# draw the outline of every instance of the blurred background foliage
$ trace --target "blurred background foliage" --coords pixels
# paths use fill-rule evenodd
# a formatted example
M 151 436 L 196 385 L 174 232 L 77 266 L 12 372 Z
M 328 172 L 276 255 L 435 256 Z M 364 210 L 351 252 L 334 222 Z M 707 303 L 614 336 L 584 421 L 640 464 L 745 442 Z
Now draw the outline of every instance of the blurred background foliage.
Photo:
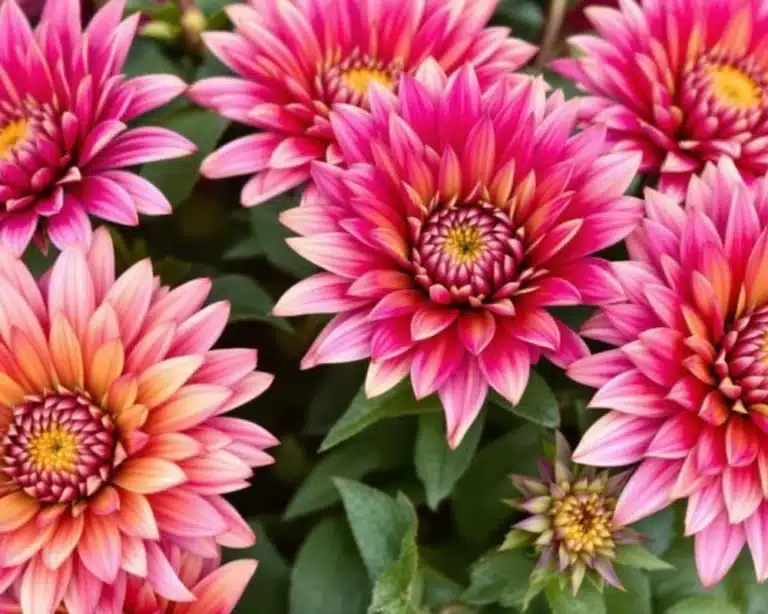
M 508 473 L 533 473 L 543 443 L 557 426 L 574 442 L 596 416 L 584 409 L 590 392 L 577 386 L 551 365 L 541 365 L 517 408 L 493 398 L 458 450 L 448 451 L 438 400 L 415 401 L 406 385 L 371 401 L 359 392 L 366 371 L 363 363 L 327 366 L 303 373 L 298 362 L 324 322 L 315 316 L 287 321 L 270 315 L 274 302 L 292 283 L 312 272 L 312 266 L 293 253 L 283 241 L 290 234 L 278 221 L 279 212 L 297 203 L 298 191 L 248 211 L 237 203 L 242 180 L 208 182 L 198 174 L 200 161 L 219 144 L 246 133 L 244 128 L 180 99 L 140 121 L 172 128 L 196 142 L 200 152 L 188 158 L 148 165 L 140 171 L 162 189 L 174 206 L 173 216 L 143 219 L 138 229 L 112 229 L 121 267 L 150 256 L 164 282 L 172 285 L 203 274 L 215 280 L 211 300 L 228 299 L 232 304 L 232 320 L 221 344 L 259 348 L 261 369 L 276 374 L 275 384 L 260 399 L 236 412 L 264 425 L 281 439 L 274 466 L 256 471 L 252 488 L 233 495 L 231 500 L 256 529 L 260 542 L 249 552 L 230 552 L 228 558 L 247 556 L 259 559 L 259 569 L 237 611 L 242 614 L 508 614 L 519 612 L 535 560 L 518 551 L 497 552 L 517 513 L 501 501 L 515 495 Z M 756 585 L 749 560 L 744 558 L 714 591 L 704 593 L 696 576 L 691 540 L 682 540 L 681 510 L 673 507 L 637 525 L 649 538 L 649 549 L 675 566 L 674 572 L 623 568 L 620 574 L 628 592 L 607 588 L 603 597 L 589 584 L 575 599 L 557 586 L 550 587 L 529 606 L 530 613 L 581 614 L 766 614 L 768 588 Z M 228 71 L 201 46 L 200 30 L 229 28 L 222 0 L 128 0 L 128 10 L 143 12 L 142 34 L 133 47 L 127 66 L 128 74 L 173 73 L 189 82 Z M 573 96 L 576 88 L 540 68 L 546 58 L 566 53 L 565 36 L 588 28 L 582 9 L 593 0 L 500 0 L 493 22 L 511 27 L 516 36 L 544 46 L 543 57 L 529 70 L 541 72 L 552 85 Z M 55 255 L 31 252 L 29 266 L 40 272 Z M 564 314 L 575 328 L 588 315 L 583 309 Z

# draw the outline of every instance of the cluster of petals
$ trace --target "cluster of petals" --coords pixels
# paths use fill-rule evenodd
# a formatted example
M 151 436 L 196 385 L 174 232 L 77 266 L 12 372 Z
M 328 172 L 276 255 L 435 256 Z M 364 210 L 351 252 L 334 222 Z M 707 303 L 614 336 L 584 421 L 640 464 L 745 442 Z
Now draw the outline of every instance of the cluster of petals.
M 204 39 L 210 50 L 239 76 L 207 78 L 193 85 L 189 95 L 198 103 L 260 131 L 227 144 L 205 160 L 201 172 L 211 178 L 252 175 L 242 191 L 242 204 L 251 207 L 309 180 L 312 160 L 340 163 L 342 156 L 329 122 L 329 113 L 336 102 L 367 106 L 366 88 L 372 81 L 396 90 L 400 75 L 414 72 L 422 61 L 432 56 L 448 73 L 467 63 L 473 65 L 484 85 L 523 66 L 535 52 L 535 47 L 510 37 L 507 27 L 485 27 L 497 4 L 497 0 L 272 0 L 252 0 L 249 4 L 231 5 L 226 8 L 236 32 L 205 32 Z
M 255 349 L 212 349 L 228 319 L 229 304 L 217 303 L 202 307 L 210 289 L 210 280 L 194 280 L 172 290 L 161 285 L 148 260 L 140 261 L 115 279 L 113 248 L 108 233 L 102 229 L 95 232 L 90 251 L 78 246 L 65 249 L 39 285 L 21 261 L 0 249 L 0 555 L 0 595 L 17 600 L 23 614 L 41 614 L 64 608 L 68 614 L 120 612 L 131 586 L 145 586 L 134 611 L 143 612 L 147 601 L 193 603 L 230 572 L 224 570 L 198 582 L 189 580 L 190 567 L 180 562 L 181 552 L 216 560 L 221 547 L 248 547 L 255 541 L 251 528 L 221 495 L 248 487 L 253 468 L 273 461 L 264 450 L 276 444 L 275 438 L 255 423 L 222 415 L 261 394 L 273 377 L 257 370 Z M 220 611 L 179 607 L 172 612 Z
M 557 93 L 548 98 L 542 80 L 527 79 L 516 84 L 506 77 L 482 91 L 477 72 L 469 65 L 448 77 L 435 62 L 425 62 L 416 77 L 402 76 L 398 96 L 374 84 L 369 90 L 370 112 L 352 105 L 338 105 L 329 118 L 345 161 L 345 168 L 318 162 L 312 167 L 315 188 L 308 189 L 299 207 L 283 213 L 282 222 L 301 236 L 288 240 L 294 250 L 326 271 L 299 282 L 282 297 L 274 311 L 279 314 L 337 313 L 305 355 L 302 367 L 371 358 L 365 388 L 369 397 L 384 393 L 409 375 L 417 398 L 438 392 L 445 410 L 449 444 L 457 445 L 481 408 L 490 386 L 513 403 L 518 402 L 529 378 L 530 368 L 542 355 L 563 366 L 588 353 L 582 338 L 549 313 L 548 307 L 604 303 L 622 295 L 607 262 L 591 255 L 623 239 L 636 225 L 643 211 L 639 200 L 623 196 L 639 165 L 639 154 L 604 154 L 604 128 L 594 128 L 572 136 L 578 108 Z
M 80 0 L 50 0 L 35 30 L 15 0 L 5 0 L 0 7 L 0 32 L 4 33 L 0 51 L 0 242 L 19 255 L 34 237 L 42 244 L 48 238 L 60 248 L 74 243 L 89 244 L 92 233 L 89 215 L 124 225 L 138 225 L 138 213 L 153 215 L 170 213 L 169 202 L 155 186 L 125 168 L 149 162 L 187 155 L 195 149 L 191 142 L 166 128 L 153 127 L 128 128 L 129 121 L 170 101 L 184 90 L 186 84 L 173 75 L 149 75 L 128 79 L 121 73 L 138 24 L 139 14 L 120 22 L 126 0 L 112 0 L 95 15 L 84 32 L 81 25 Z
M 584 99 L 584 121 L 607 126 L 612 144 L 618 149 L 643 152 L 643 170 L 659 176 L 659 189 L 677 196 L 684 195 L 690 176 L 701 172 L 708 161 L 716 163 L 721 156 L 731 157 L 746 180 L 752 180 L 768 172 L 768 17 L 763 0 L 644 0 L 641 5 L 633 0 L 621 0 L 617 9 L 592 5 L 586 12 L 599 35 L 576 35 L 570 40 L 580 53 L 580 58 L 558 60 L 553 64 L 560 73 L 580 84 L 590 94 Z
M 760 179 L 751 191 L 728 158 L 717 166 L 709 165 L 701 177 L 693 177 L 682 209 L 674 197 L 650 190 L 646 194 L 647 218 L 627 241 L 632 261 L 614 264 L 628 301 L 603 307 L 585 326 L 582 334 L 618 347 L 575 362 L 568 371 L 571 378 L 599 389 L 590 405 L 611 410 L 587 431 L 574 456 L 577 462 L 601 466 L 621 466 L 640 463 L 618 501 L 614 519 L 619 526 L 630 524 L 661 509 L 676 499 L 688 499 L 684 533 L 695 536 L 696 563 L 702 582 L 708 586 L 720 581 L 747 542 L 760 581 L 768 577 L 768 292 L 768 182 Z
M 112 609 L 100 609 L 98 614 L 231 614 L 256 569 L 257 563 L 251 560 L 238 560 L 220 566 L 220 557 L 205 558 L 185 552 L 177 546 L 165 546 L 164 551 L 168 560 L 181 581 L 195 597 L 194 601 L 181 603 L 170 601 L 156 594 L 151 584 L 141 578 L 130 577 L 126 585 L 121 584 L 120 591 L 124 596 L 124 601 L 121 607 L 119 602 L 111 603 Z M 23 614 L 19 601 L 19 594 L 10 594 L 5 596 L 0 596 L 0 611 L 4 614 Z M 54 614 L 67 614 L 66 609 L 60 608 Z

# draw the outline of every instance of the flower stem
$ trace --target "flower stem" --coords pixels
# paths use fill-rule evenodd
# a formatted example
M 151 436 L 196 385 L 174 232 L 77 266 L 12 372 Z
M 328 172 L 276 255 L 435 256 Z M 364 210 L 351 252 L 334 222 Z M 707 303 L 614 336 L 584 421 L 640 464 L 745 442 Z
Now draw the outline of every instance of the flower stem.
M 559 41 L 561 31 L 567 13 L 568 5 L 568 0 L 551 0 L 549 17 L 546 24 L 545 30 L 537 60 L 537 66 L 541 68 L 545 66 L 554 55 L 556 47 Z

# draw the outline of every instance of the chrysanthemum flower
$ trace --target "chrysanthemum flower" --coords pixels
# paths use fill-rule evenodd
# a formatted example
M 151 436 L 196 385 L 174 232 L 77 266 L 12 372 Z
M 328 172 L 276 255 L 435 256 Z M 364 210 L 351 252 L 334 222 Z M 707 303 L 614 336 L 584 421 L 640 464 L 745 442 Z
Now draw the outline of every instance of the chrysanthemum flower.
M 154 75 L 127 79 L 120 73 L 137 27 L 138 14 L 120 23 L 125 0 L 112 0 L 93 18 L 85 32 L 81 29 L 79 0 L 59 0 L 48 2 L 42 19 L 34 32 L 15 0 L 6 0 L 0 7 L 0 31 L 4 40 L 0 48 L 0 241 L 15 253 L 22 253 L 34 235 L 41 243 L 48 237 L 59 247 L 91 241 L 89 214 L 118 224 L 137 225 L 139 213 L 153 215 L 170 213 L 169 201 L 150 183 L 124 168 L 144 163 L 186 155 L 194 150 L 194 145 L 176 133 L 159 127 L 127 128 L 128 121 L 171 100 L 185 89 L 184 82 L 172 75 Z
M 116 611 L 129 577 L 143 578 L 157 595 L 172 601 L 191 602 L 195 597 L 177 575 L 166 551 L 171 544 L 202 557 L 216 557 L 220 545 L 243 548 L 254 541 L 250 528 L 220 495 L 247 487 L 252 467 L 272 462 L 263 450 L 277 441 L 257 424 L 221 415 L 255 397 L 270 384 L 272 376 L 255 371 L 256 351 L 244 349 L 211 350 L 227 321 L 229 306 L 220 302 L 201 309 L 211 282 L 196 279 L 172 291 L 158 283 L 149 261 L 140 261 L 115 280 L 112 245 L 107 232 L 100 228 L 87 254 L 79 245 L 64 250 L 39 288 L 22 262 L 0 248 L 0 592 L 18 594 L 23 614 L 51 613 L 62 603 L 70 614 Z M 95 609 L 100 600 L 115 607 Z
M 241 193 L 244 206 L 254 206 L 310 179 L 310 163 L 316 159 L 338 164 L 342 156 L 329 122 L 329 113 L 335 102 L 367 107 L 367 88 L 372 81 L 394 91 L 402 74 L 412 73 L 425 58 L 432 56 L 449 72 L 467 63 L 474 65 L 483 84 L 493 83 L 499 76 L 520 68 L 535 52 L 535 47 L 509 36 L 508 28 L 484 27 L 498 0 L 276 0 L 269 2 L 252 0 L 249 5 L 230 5 L 226 10 L 236 29 L 235 33 L 214 32 L 203 35 L 210 51 L 240 76 L 210 78 L 193 85 L 189 95 L 200 104 L 262 131 L 231 142 L 207 158 L 202 167 L 203 174 L 212 178 L 254 174 Z
M 231 614 L 258 566 L 255 560 L 239 560 L 220 566 L 219 557 L 207 559 L 187 553 L 175 546 L 166 549 L 167 557 L 182 582 L 195 595 L 196 601 L 189 603 L 179 603 L 171 602 L 157 595 L 150 584 L 134 577 L 130 578 L 127 586 L 125 604 L 120 612 L 127 614 Z
M 578 592 L 587 572 L 593 571 L 610 584 L 623 589 L 613 565 L 617 546 L 639 542 L 639 536 L 631 529 L 613 527 L 613 516 L 617 498 L 628 476 L 625 472 L 612 477 L 607 471 L 599 474 L 591 467 L 580 467 L 572 465 L 570 447 L 561 434 L 556 433 L 556 450 L 554 462 L 545 459 L 540 462 L 541 481 L 517 474 L 510 477 L 524 499 L 509 502 L 515 507 L 532 515 L 515 525 L 513 533 L 523 531 L 535 535 L 534 546 L 541 556 L 532 576 L 554 570 L 570 576 L 574 595 Z
M 219 567 L 219 558 L 205 558 L 190 554 L 175 546 L 165 546 L 163 550 L 174 572 L 195 597 L 195 601 L 181 603 L 168 600 L 156 594 L 150 583 L 134 576 L 107 591 L 103 590 L 100 599 L 92 612 L 120 614 L 231 614 L 253 574 L 257 565 L 255 560 L 241 560 L 232 562 Z M 5 596 L 0 596 L 0 611 L 4 614 L 22 614 L 18 594 L 12 592 Z M 54 614 L 68 614 L 64 606 L 60 606 Z
M 728 159 L 707 168 L 702 179 L 694 178 L 687 193 L 686 208 L 681 210 L 676 200 L 653 191 L 647 192 L 647 217 L 639 231 L 627 240 L 635 262 L 615 264 L 629 301 L 606 307 L 585 325 L 584 334 L 621 347 L 576 362 L 568 372 L 575 380 L 600 388 L 590 405 L 611 410 L 586 433 L 574 456 L 577 462 L 601 466 L 621 466 L 642 461 L 618 502 L 614 520 L 624 526 L 663 508 L 675 499 L 688 498 L 685 532 L 695 536 L 696 561 L 703 584 L 711 585 L 723 578 L 747 540 L 760 581 L 768 578 L 768 359 L 768 182 L 759 179 L 752 194 Z
M 643 152 L 643 170 L 659 175 L 659 189 L 677 196 L 683 196 L 690 175 L 700 172 L 708 161 L 716 162 L 723 155 L 732 158 L 743 175 L 750 180 L 768 173 L 768 17 L 763 0 L 684 0 L 646 1 L 640 6 L 633 0 L 621 0 L 619 10 L 603 7 L 590 7 L 586 12 L 601 36 L 576 36 L 570 40 L 583 55 L 577 59 L 563 59 L 554 64 L 559 72 L 581 84 L 592 95 L 584 103 L 584 118 L 589 122 L 606 126 L 617 149 Z
M 316 162 L 312 170 L 317 192 L 311 190 L 300 207 L 285 212 L 283 222 L 303 237 L 288 240 L 297 252 L 327 271 L 297 283 L 274 308 L 278 314 L 339 313 L 322 332 L 303 360 L 302 367 L 371 358 L 365 390 L 370 397 L 381 394 L 410 374 L 417 398 L 438 392 L 445 407 L 449 444 L 457 446 L 483 404 L 489 385 L 516 404 L 528 382 L 530 366 L 543 355 L 562 366 L 588 352 L 582 340 L 547 311 L 548 307 L 615 300 L 619 289 L 606 262 L 589 255 L 627 236 L 642 215 L 640 201 L 622 196 L 639 164 L 638 154 L 603 154 L 604 131 L 597 127 L 572 138 L 576 109 L 557 92 L 547 100 L 543 80 L 526 80 L 513 87 L 505 77 L 482 93 L 476 71 L 468 65 L 448 79 L 436 63 L 426 62 L 419 78 L 403 77 L 398 98 L 382 87 L 369 90 L 372 113 L 346 104 L 332 112 L 330 120 L 349 169 Z

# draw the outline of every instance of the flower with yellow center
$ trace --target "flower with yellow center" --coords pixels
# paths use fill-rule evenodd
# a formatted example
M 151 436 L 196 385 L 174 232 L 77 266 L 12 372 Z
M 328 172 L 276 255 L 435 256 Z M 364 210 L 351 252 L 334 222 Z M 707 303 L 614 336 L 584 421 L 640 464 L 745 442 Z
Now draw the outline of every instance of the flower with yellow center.
M 760 103 L 763 93 L 762 87 L 743 69 L 728 65 L 714 65 L 709 68 L 711 80 L 711 89 L 717 99 L 728 106 L 743 110 L 753 108 Z
M 345 85 L 359 95 L 365 95 L 371 82 L 376 82 L 391 90 L 394 85 L 394 80 L 389 72 L 385 70 L 374 68 L 355 67 L 344 73 L 342 80 Z
M 0 126 L 0 161 L 8 159 L 18 144 L 27 138 L 29 130 L 29 125 L 27 121 L 23 119 L 12 121 L 3 126 Z
M 525 536 L 535 535 L 534 546 L 541 556 L 533 575 L 549 572 L 570 575 L 574 595 L 578 591 L 588 571 L 592 571 L 611 585 L 623 588 L 613 566 L 617 546 L 639 542 L 639 537 L 630 529 L 614 529 L 613 517 L 618 495 L 628 475 L 620 474 L 612 477 L 606 472 L 597 475 L 594 469 L 577 467 L 572 464 L 570 447 L 561 434 L 557 432 L 555 463 L 546 460 L 541 463 L 542 471 L 541 481 L 522 476 L 512 476 L 513 482 L 524 498 L 511 502 L 516 508 L 532 515 L 515 525 L 504 544 L 516 544 L 527 541 Z

